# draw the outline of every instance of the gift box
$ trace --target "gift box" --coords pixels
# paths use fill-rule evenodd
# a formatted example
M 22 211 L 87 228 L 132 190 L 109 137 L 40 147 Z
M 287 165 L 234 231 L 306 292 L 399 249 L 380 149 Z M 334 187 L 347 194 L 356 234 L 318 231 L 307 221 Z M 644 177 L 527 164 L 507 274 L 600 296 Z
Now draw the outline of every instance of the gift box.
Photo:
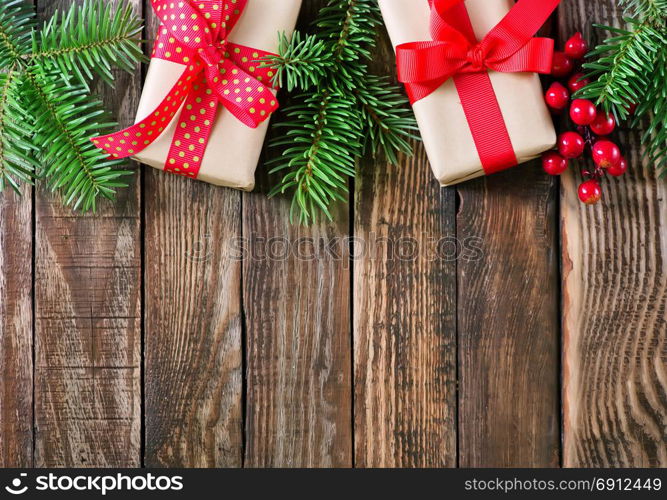
M 449 0 L 378 0 L 392 43 L 396 49 L 399 79 L 406 84 L 427 153 L 435 176 L 444 187 L 508 168 L 535 158 L 555 145 L 556 135 L 550 114 L 545 104 L 540 79 L 534 71 L 550 72 L 553 52 L 553 41 L 533 36 L 555 8 L 559 0 L 520 0 L 517 4 L 512 0 L 469 0 L 460 2 Z M 513 37 L 519 31 L 519 41 Z
M 255 183 L 255 173 L 268 127 L 270 114 L 277 108 L 276 89 L 271 87 L 273 72 L 268 68 L 262 68 L 260 60 L 267 55 L 278 51 L 279 34 L 291 35 L 295 27 L 302 0 L 210 0 L 184 1 L 152 0 L 153 8 L 161 22 L 138 109 L 135 126 L 111 136 L 96 138 L 94 142 L 115 157 L 131 157 L 142 163 L 212 184 L 252 191 Z

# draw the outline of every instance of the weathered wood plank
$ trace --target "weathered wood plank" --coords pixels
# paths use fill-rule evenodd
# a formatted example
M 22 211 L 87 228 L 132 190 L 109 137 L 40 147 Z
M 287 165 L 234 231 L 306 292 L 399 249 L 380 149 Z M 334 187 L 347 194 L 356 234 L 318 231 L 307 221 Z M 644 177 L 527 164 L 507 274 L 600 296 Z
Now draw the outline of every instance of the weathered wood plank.
M 604 200 L 596 207 L 580 205 L 577 198 L 578 173 L 564 176 L 561 198 L 563 269 L 563 365 L 564 465 L 568 467 L 667 467 L 667 272 L 665 268 L 667 261 L 667 184 L 658 178 L 649 161 L 642 162 L 641 132 L 624 130 L 617 138 L 629 162 L 629 173 L 621 179 L 607 179 L 604 183 Z M 578 0 L 563 5 L 560 18 L 560 36 L 564 38 L 583 28 L 591 36 L 590 23 L 618 24 L 622 16 L 615 2 Z
M 423 150 L 420 146 L 414 159 L 403 159 L 398 167 L 378 163 L 365 165 L 356 191 L 354 281 L 355 445 L 355 465 L 359 467 L 454 467 L 456 463 L 456 263 L 450 252 L 455 240 L 455 192 L 451 189 L 441 189 L 433 177 Z
M 347 231 L 346 210 L 340 210 L 337 215 L 338 225 L 321 224 L 308 228 L 295 228 L 288 223 L 289 204 L 287 200 L 267 200 L 262 191 L 245 197 L 244 214 L 244 235 L 252 253 L 265 256 L 257 259 L 247 258 L 244 263 L 244 298 L 247 334 L 247 407 L 246 428 L 247 436 L 246 465 L 253 467 L 292 467 L 351 466 L 351 437 L 350 296 L 348 254 L 344 237 Z M 307 257 L 277 255 L 273 258 L 266 256 L 267 246 L 274 244 L 289 251 L 297 247 Z
M 559 464 L 558 354 L 559 350 L 558 284 L 556 225 L 555 183 L 542 172 L 537 161 L 503 173 L 459 186 L 461 200 L 457 232 L 459 240 L 478 249 L 473 256 L 458 260 L 459 417 L 459 465 L 463 467 L 553 467 Z
M 141 307 L 140 303 L 141 277 L 139 195 L 139 180 L 135 175 L 129 189 L 120 190 L 117 202 L 103 203 L 96 214 L 81 214 L 62 207 L 61 201 L 40 187 L 36 193 L 35 325 L 35 465 L 42 467 L 65 466 L 140 466 L 140 424 L 141 392 L 140 385 Z M 130 124 L 137 102 L 140 81 L 138 71 L 136 76 L 120 74 L 115 89 L 104 90 L 105 102 L 123 124 Z M 40 0 L 37 5 L 42 18 L 72 3 L 64 0 L 53 1 Z M 139 14 L 142 9 L 140 0 L 132 0 Z
M 265 167 L 259 166 L 258 187 L 254 193 L 244 194 L 243 233 L 249 255 L 243 262 L 243 290 L 246 327 L 247 363 L 246 466 L 297 467 L 348 466 L 352 464 L 351 395 L 350 282 L 346 237 L 348 233 L 348 210 L 341 207 L 336 213 L 336 223 L 322 222 L 308 228 L 292 226 L 289 222 L 290 200 L 283 198 L 267 199 L 266 194 L 275 179 L 268 180 Z M 305 2 L 300 25 L 305 26 L 323 2 L 312 0 Z
M 354 229 L 355 242 L 354 259 L 354 382 L 355 466 L 360 467 L 454 467 L 456 462 L 456 264 L 452 249 L 455 245 L 455 190 L 440 188 L 432 173 L 423 148 L 419 145 L 413 158 L 402 158 L 399 166 L 392 166 L 379 159 L 362 163 L 355 193 Z M 384 36 L 378 48 L 374 69 L 383 74 L 395 74 L 394 55 L 388 39 Z
M 463 256 L 458 262 L 459 467 L 555 467 L 560 463 L 559 357 L 559 311 L 557 217 L 557 183 L 542 171 L 540 161 L 536 160 L 502 173 L 459 185 L 460 206 L 457 218 L 457 236 L 462 246 L 474 248 L 470 257 Z M 539 32 L 546 37 L 553 32 L 553 17 Z
M 145 179 L 145 436 L 145 460 L 147 466 L 182 467 L 238 467 L 242 461 L 242 381 L 241 262 L 233 257 L 228 245 L 241 235 L 241 196 L 238 192 L 175 176 L 143 166 Z M 146 15 L 151 40 L 157 28 L 157 21 L 147 0 Z
M 33 414 L 32 405 L 33 371 L 32 348 L 33 344 L 32 293 L 32 262 L 33 246 L 32 223 L 33 208 L 31 187 L 27 186 L 22 189 L 22 197 L 8 190 L 0 195 L 0 407 L 0 467 L 32 467 L 32 445 Z

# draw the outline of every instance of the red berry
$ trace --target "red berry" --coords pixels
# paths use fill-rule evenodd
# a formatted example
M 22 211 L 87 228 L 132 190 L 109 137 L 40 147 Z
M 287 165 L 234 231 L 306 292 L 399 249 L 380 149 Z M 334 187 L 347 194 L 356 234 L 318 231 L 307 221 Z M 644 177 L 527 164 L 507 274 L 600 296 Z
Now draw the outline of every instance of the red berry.
M 571 76 L 568 82 L 568 87 L 572 93 L 573 93 L 587 86 L 590 82 L 590 81 L 583 73 L 579 72 Z
M 627 109 L 629 114 L 632 115 L 634 115 L 636 110 L 638 106 L 636 103 L 631 103 L 625 108 Z
M 604 113 L 598 113 L 594 121 L 590 125 L 591 130 L 597 135 L 601 136 L 605 136 L 611 134 L 614 130 L 616 126 L 616 122 L 614 117 L 612 114 Z
M 554 82 L 547 91 L 545 96 L 545 100 L 549 107 L 555 110 L 559 111 L 565 108 L 568 104 L 570 95 L 567 89 L 563 85 L 558 82 Z
M 595 120 L 597 113 L 595 105 L 590 100 L 582 99 L 576 99 L 571 103 L 570 113 L 570 117 L 575 124 L 584 126 L 589 125 Z
M 578 195 L 581 201 L 586 204 L 593 205 L 597 203 L 601 199 L 602 195 L 602 191 L 600 186 L 598 182 L 594 180 L 589 180 L 582 183 L 579 187 L 578 191 Z
M 618 165 L 613 165 L 607 168 L 606 172 L 615 177 L 622 176 L 627 170 L 628 166 L 625 157 L 622 157 Z
M 558 139 L 558 148 L 560 155 L 566 158 L 571 159 L 580 157 L 584 153 L 585 142 L 582 136 L 575 132 L 568 131 L 560 135 Z
M 560 78 L 568 76 L 573 70 L 573 63 L 571 59 L 563 52 L 555 51 L 553 55 L 552 71 L 551 74 L 555 77 Z
M 592 148 L 592 156 L 596 165 L 601 168 L 608 168 L 612 166 L 616 166 L 620 163 L 622 156 L 619 147 L 609 140 L 602 139 L 595 143 Z
M 543 168 L 546 173 L 550 175 L 557 176 L 562 174 L 567 169 L 568 165 L 568 160 L 553 150 L 542 154 L 542 162 Z
M 583 59 L 588 51 L 588 46 L 581 33 L 578 32 L 566 42 L 565 47 L 565 53 L 570 57 L 576 60 Z

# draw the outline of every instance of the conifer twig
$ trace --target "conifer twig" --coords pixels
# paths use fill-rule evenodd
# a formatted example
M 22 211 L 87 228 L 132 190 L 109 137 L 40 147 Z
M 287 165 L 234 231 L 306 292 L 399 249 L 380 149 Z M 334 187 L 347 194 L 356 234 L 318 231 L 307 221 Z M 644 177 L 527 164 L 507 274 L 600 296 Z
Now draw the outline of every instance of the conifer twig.
M 272 161 L 274 165 L 272 172 L 283 176 L 272 190 L 270 195 L 292 193 L 292 218 L 304 224 L 312 223 L 320 212 L 331 220 L 331 204 L 347 200 L 349 178 L 355 176 L 356 160 L 364 154 L 382 151 L 391 163 L 398 163 L 398 153 L 413 154 L 409 139 L 416 138 L 416 121 L 401 90 L 387 79 L 369 75 L 369 63 L 376 40 L 376 29 L 381 22 L 377 0 L 331 0 L 320 11 L 314 26 L 314 32 L 305 35 L 296 32 L 291 41 L 281 38 L 279 55 L 265 60 L 264 64 L 275 68 L 277 83 L 286 83 L 289 90 L 296 89 L 305 92 L 293 98 L 283 113 L 284 119 L 273 126 L 287 131 L 270 143 L 272 147 L 281 149 L 281 156 Z

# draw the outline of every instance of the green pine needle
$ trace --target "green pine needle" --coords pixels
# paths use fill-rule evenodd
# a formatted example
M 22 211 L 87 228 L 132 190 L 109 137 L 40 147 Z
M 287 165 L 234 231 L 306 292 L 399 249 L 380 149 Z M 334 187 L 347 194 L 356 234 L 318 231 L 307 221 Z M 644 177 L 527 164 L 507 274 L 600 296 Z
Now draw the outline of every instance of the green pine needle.
M 33 140 L 34 128 L 25 119 L 29 112 L 24 108 L 23 100 L 18 98 L 22 93 L 23 82 L 21 73 L 11 69 L 7 74 L 0 74 L 0 190 L 4 190 L 7 185 L 11 186 L 15 191 L 20 192 L 19 182 L 26 182 L 31 183 L 35 171 L 39 166 L 35 159 L 35 153 L 37 149 Z
M 640 17 L 652 21 L 667 17 L 667 0 L 620 0 L 619 3 L 625 7 L 627 13 L 633 17 Z
M 302 224 L 308 224 L 313 221 L 315 213 L 320 210 L 331 220 L 332 216 L 329 207 L 334 201 L 347 199 L 344 195 L 347 191 L 347 178 L 355 175 L 355 160 L 361 153 L 362 131 L 354 100 L 343 93 L 324 90 L 311 95 L 302 95 L 295 98 L 293 104 L 285 110 L 286 120 L 275 126 L 285 130 L 284 135 L 272 141 L 270 146 L 284 148 L 283 157 L 272 161 L 278 165 L 272 169 L 271 173 L 287 171 L 280 184 L 273 188 L 270 196 L 294 190 L 291 216 L 293 221 L 296 216 Z
M 408 140 L 419 140 L 418 129 L 407 98 L 388 78 L 370 75 L 363 81 L 359 81 L 354 92 L 361 112 L 362 120 L 366 131 L 363 154 L 369 153 L 376 157 L 378 152 L 382 151 L 392 165 L 397 165 L 398 161 L 397 153 L 412 155 L 412 148 Z
M 34 9 L 23 0 L 3 0 L 0 4 L 0 68 L 8 69 L 20 62 L 23 57 L 30 53 L 32 31 L 36 25 L 35 14 Z
M 140 44 L 136 43 L 142 32 L 142 22 L 134 15 L 131 4 L 127 4 L 114 11 L 109 3 L 102 0 L 87 0 L 81 5 L 74 5 L 66 12 L 56 13 L 33 38 L 31 60 L 48 70 L 58 71 L 68 82 L 71 74 L 87 88 L 95 73 L 107 83 L 113 86 L 114 76 L 111 70 L 114 66 L 131 73 L 135 70 L 137 61 L 145 60 Z
M 94 146 L 90 140 L 91 136 L 109 131 L 118 124 L 110 121 L 100 102 L 90 98 L 84 85 L 69 85 L 64 82 L 59 73 L 45 74 L 38 71 L 27 71 L 24 92 L 30 105 L 28 112 L 35 118 L 35 143 L 44 145 L 40 151 L 40 159 L 44 164 L 44 174 L 50 187 L 54 190 L 60 190 L 67 205 L 73 204 L 74 209 L 95 210 L 98 196 L 113 198 L 114 188 L 127 186 L 118 179 L 132 172 L 117 169 L 124 162 L 116 160 L 109 160 L 107 154 Z
M 113 82 L 113 67 L 133 72 L 143 57 L 140 46 L 141 20 L 134 15 L 130 4 L 114 10 L 103 0 L 85 0 L 61 14 L 57 13 L 39 30 L 36 25 L 34 7 L 23 0 L 6 0 L 0 6 L 0 191 L 9 186 L 18 191 L 22 182 L 31 183 L 33 178 L 44 178 L 48 186 L 61 192 L 65 203 L 84 210 L 95 210 L 98 197 L 112 198 L 117 188 L 126 186 L 121 179 L 132 172 L 121 169 L 122 161 L 110 161 L 106 153 L 94 147 L 90 138 L 110 131 L 115 124 L 110 119 L 99 101 L 90 95 L 89 85 L 96 74 L 109 84 Z
M 631 125 L 638 126 L 648 117 L 650 124 L 642 139 L 646 154 L 662 176 L 667 173 L 667 0 L 621 0 L 627 12 L 635 17 L 625 18 L 626 28 L 594 25 L 610 34 L 608 38 L 587 55 L 589 61 L 583 65 L 591 82 L 574 96 L 593 100 L 606 111 L 614 114 L 618 121 L 629 120 L 632 106 L 637 105 Z
M 314 24 L 315 34 L 295 33 L 291 40 L 281 37 L 279 55 L 263 62 L 275 70 L 274 82 L 286 85 L 288 90 L 297 89 L 301 92 L 284 111 L 284 120 L 275 125 L 277 138 L 269 146 L 281 149 L 282 154 L 274 160 L 272 173 L 282 174 L 282 178 L 269 194 L 292 193 L 292 219 L 306 225 L 315 221 L 320 213 L 332 220 L 331 206 L 338 201 L 347 201 L 349 178 L 354 177 L 357 159 L 367 153 L 383 152 L 391 164 L 398 164 L 398 153 L 413 154 L 409 139 L 416 139 L 416 122 L 403 92 L 387 79 L 368 74 L 368 66 L 376 40 L 376 27 L 382 23 L 376 0 L 330 0 L 320 12 Z
M 295 89 L 307 90 L 317 86 L 319 81 L 324 78 L 331 69 L 333 64 L 333 54 L 326 43 L 313 35 L 306 35 L 302 37 L 301 33 L 295 32 L 291 41 L 284 33 L 280 34 L 279 55 L 269 56 L 262 61 L 261 67 L 269 67 L 275 69 L 275 74 L 272 80 L 273 84 L 281 88 L 285 88 L 290 92 Z

